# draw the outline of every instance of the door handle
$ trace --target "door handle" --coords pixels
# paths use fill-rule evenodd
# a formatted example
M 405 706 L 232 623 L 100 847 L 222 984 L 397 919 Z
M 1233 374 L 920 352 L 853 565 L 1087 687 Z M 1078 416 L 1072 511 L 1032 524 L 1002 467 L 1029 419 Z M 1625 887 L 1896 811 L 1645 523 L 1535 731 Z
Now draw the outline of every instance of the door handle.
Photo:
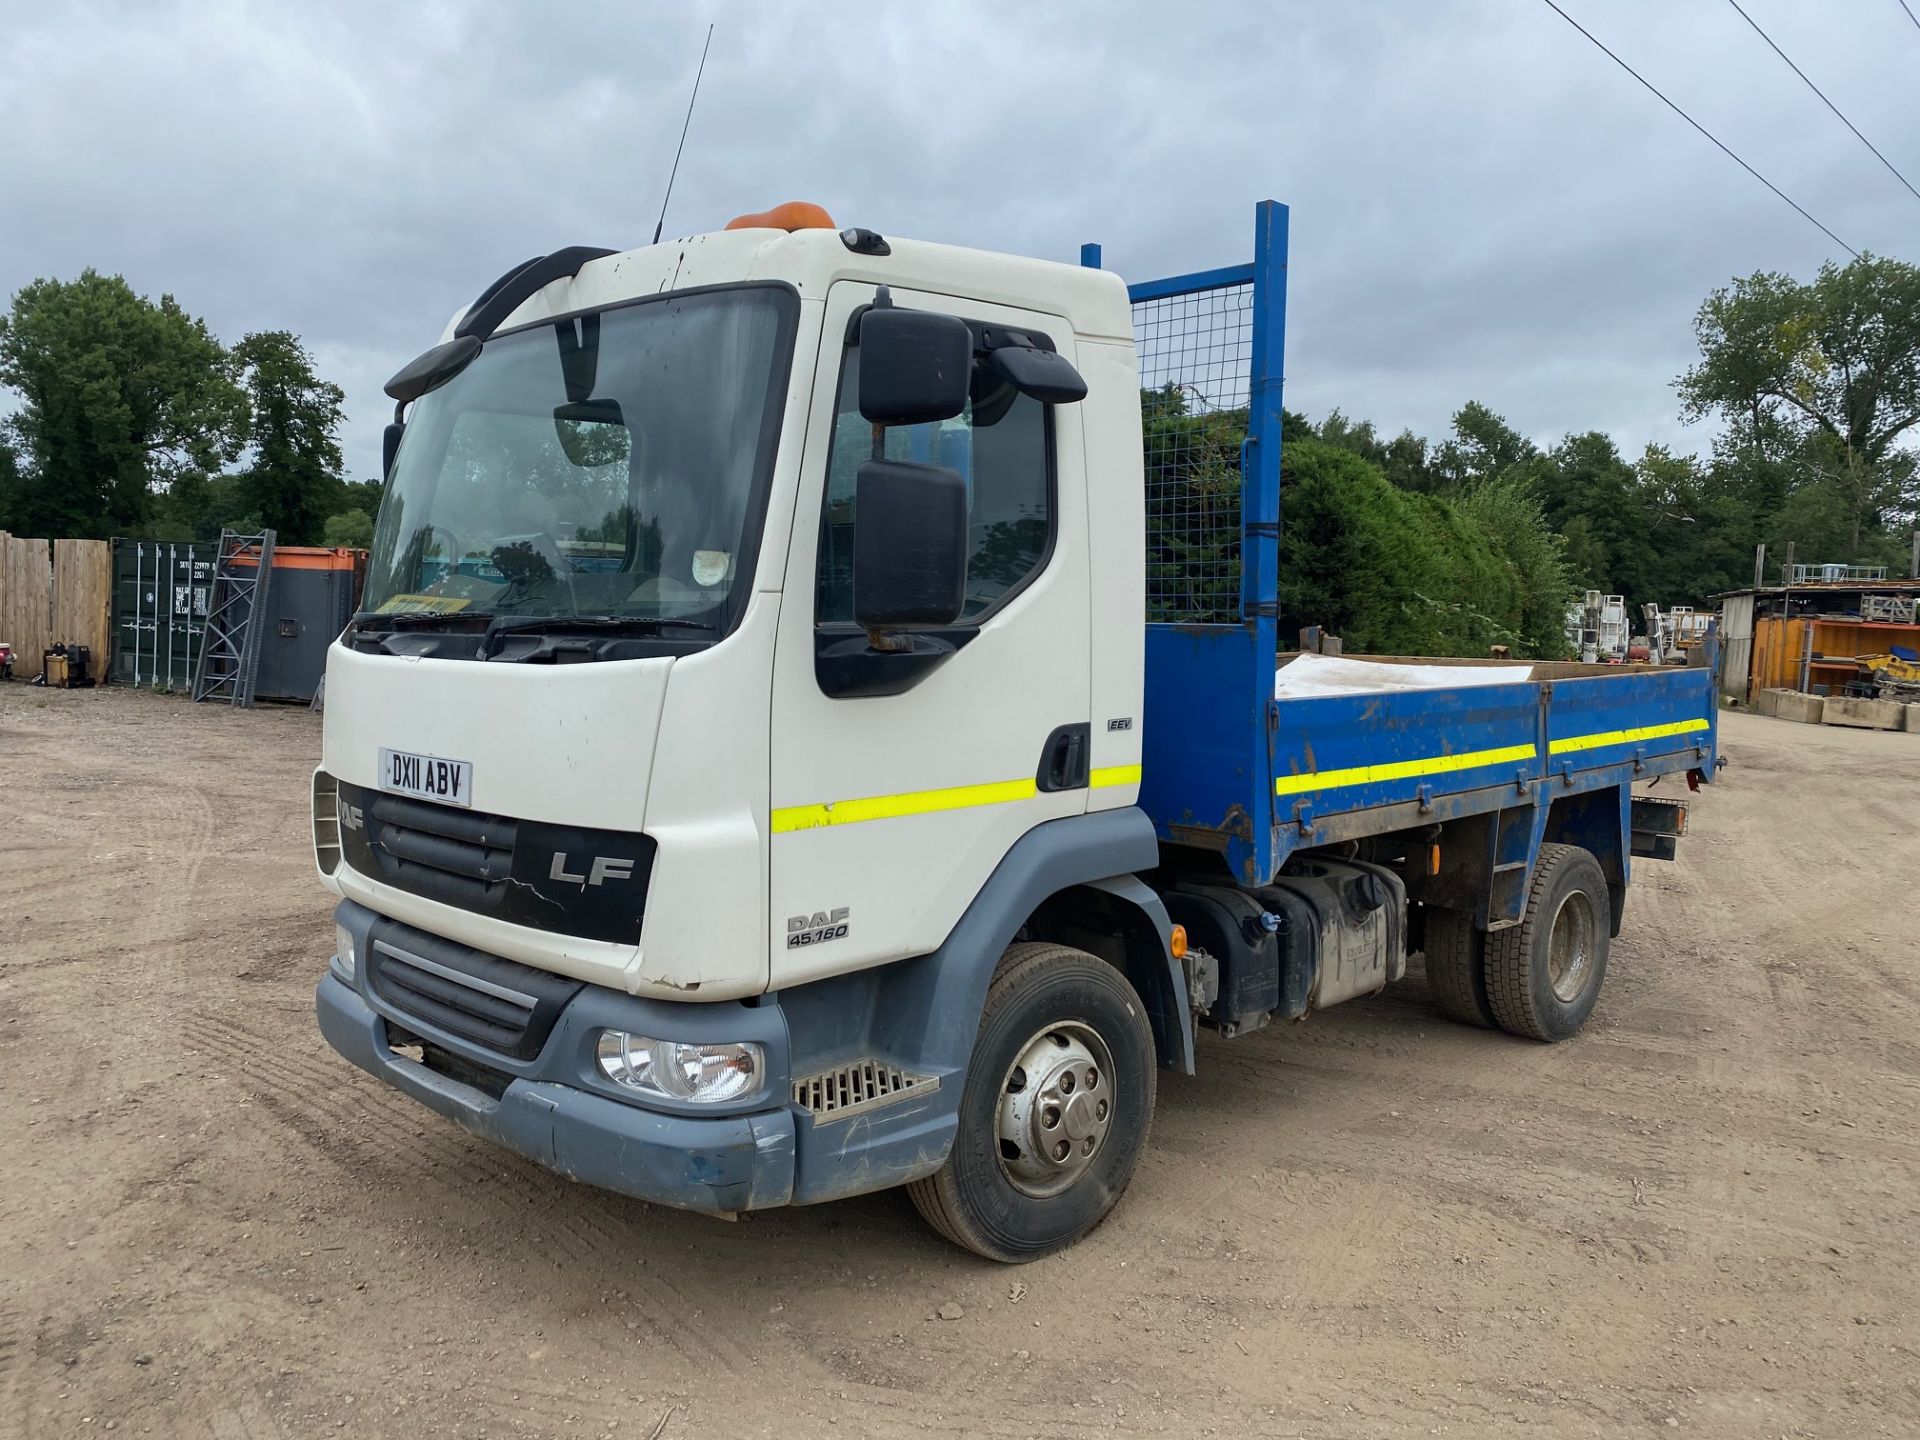
M 1083 722 L 1057 728 L 1050 734 L 1044 747 L 1036 775 L 1036 788 L 1043 793 L 1088 788 L 1090 772 L 1090 724 Z

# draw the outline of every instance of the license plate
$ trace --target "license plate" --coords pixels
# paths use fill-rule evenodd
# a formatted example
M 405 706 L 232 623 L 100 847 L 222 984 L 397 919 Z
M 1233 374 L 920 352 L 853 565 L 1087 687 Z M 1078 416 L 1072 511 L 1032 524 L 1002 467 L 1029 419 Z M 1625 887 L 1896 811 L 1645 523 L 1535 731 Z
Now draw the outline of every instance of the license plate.
M 470 762 L 383 748 L 380 752 L 379 789 L 441 803 L 471 808 L 472 766 Z

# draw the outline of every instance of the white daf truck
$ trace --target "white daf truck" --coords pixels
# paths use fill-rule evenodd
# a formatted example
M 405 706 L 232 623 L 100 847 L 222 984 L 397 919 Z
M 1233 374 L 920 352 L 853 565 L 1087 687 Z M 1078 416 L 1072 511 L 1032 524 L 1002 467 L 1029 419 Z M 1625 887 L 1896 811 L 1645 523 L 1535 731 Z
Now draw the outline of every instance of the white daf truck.
M 389 385 L 388 478 L 362 608 L 329 653 L 323 762 L 312 779 L 314 859 L 336 905 L 336 951 L 316 996 L 321 1031 L 344 1057 L 465 1127 L 571 1177 L 655 1202 L 723 1215 L 903 1186 L 937 1231 L 985 1257 L 1021 1262 L 1067 1245 L 1101 1221 L 1125 1190 L 1149 1133 L 1157 1066 L 1192 1071 L 1198 1025 L 1231 1036 L 1381 989 L 1423 948 L 1435 1000 L 1456 1018 L 1549 1040 L 1577 1032 L 1597 997 L 1634 853 L 1669 857 L 1684 812 L 1631 794 L 1634 779 L 1714 769 L 1710 675 L 1544 666 L 1525 680 L 1288 700 L 1274 693 L 1285 208 L 1261 206 L 1254 263 L 1130 287 L 1103 271 L 833 229 L 813 207 L 784 207 L 736 228 L 625 252 L 566 249 L 509 270 Z

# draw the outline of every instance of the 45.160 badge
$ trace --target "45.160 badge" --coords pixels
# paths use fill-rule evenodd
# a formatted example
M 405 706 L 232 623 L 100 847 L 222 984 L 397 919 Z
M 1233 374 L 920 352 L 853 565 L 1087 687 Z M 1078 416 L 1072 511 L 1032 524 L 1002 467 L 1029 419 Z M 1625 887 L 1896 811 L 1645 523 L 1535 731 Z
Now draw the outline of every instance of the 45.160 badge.
M 839 907 L 829 911 L 789 917 L 787 921 L 787 948 L 800 948 L 819 944 L 845 937 L 848 933 L 849 907 Z

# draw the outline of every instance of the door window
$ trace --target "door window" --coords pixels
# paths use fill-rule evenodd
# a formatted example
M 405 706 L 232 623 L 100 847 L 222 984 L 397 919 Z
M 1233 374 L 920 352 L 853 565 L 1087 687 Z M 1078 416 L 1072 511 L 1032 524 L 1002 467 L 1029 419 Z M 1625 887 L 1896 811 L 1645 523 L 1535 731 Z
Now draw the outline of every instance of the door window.
M 1021 587 L 1043 567 L 1053 544 L 1054 514 L 1051 419 L 1045 404 L 992 380 L 976 381 L 974 395 L 962 415 L 942 422 L 887 428 L 885 458 L 940 465 L 958 472 L 967 483 L 970 548 L 963 620 L 977 620 Z M 852 566 L 856 474 L 861 463 L 873 457 L 872 427 L 858 410 L 860 350 L 848 347 L 841 371 L 820 534 L 817 574 L 816 621 L 825 624 L 853 621 Z

